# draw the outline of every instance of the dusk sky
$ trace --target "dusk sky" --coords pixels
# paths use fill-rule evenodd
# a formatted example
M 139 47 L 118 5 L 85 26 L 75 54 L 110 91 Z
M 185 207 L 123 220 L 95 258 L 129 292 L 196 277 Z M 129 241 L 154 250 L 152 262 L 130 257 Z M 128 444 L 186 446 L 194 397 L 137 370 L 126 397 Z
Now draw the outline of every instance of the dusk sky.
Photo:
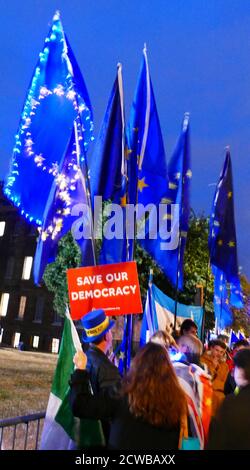
M 87 85 L 94 113 L 95 134 L 98 133 L 115 76 L 117 62 L 123 63 L 123 72 L 126 113 L 128 117 L 141 63 L 143 44 L 147 43 L 149 65 L 168 160 L 179 133 L 184 112 L 189 111 L 191 115 L 192 185 L 191 205 L 197 213 L 209 214 L 217 181 L 223 164 L 225 146 L 230 145 L 233 166 L 235 211 L 236 215 L 239 263 L 245 273 L 250 277 L 250 55 L 250 0 L 21 0 L 0 0 L 1 21 L 0 34 L 0 72 L 1 82 L 0 105 L 0 179 L 4 179 L 8 171 L 21 111 L 30 80 L 55 10 L 59 9 L 64 28 Z

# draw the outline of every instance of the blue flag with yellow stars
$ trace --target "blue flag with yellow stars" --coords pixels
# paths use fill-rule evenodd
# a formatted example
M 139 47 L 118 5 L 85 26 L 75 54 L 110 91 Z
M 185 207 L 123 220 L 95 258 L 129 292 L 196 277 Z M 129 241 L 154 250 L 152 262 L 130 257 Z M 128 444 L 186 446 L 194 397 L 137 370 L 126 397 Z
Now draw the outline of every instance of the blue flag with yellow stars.
M 227 299 L 227 305 L 232 305 L 238 308 L 243 308 L 242 293 L 238 271 L 237 246 L 234 212 L 232 169 L 231 159 L 229 150 L 227 150 L 225 160 L 218 184 L 216 189 L 210 221 L 209 246 L 210 256 L 210 260 L 215 276 L 215 295 L 217 298 L 217 313 L 219 316 L 220 310 L 218 307 L 220 298 L 223 305 Z M 224 294 L 217 294 L 221 292 Z
M 96 140 L 93 155 L 91 158 L 90 169 L 91 190 L 92 200 L 94 196 L 102 196 L 104 201 L 109 200 L 113 201 L 117 194 L 121 189 L 122 181 L 122 177 L 124 173 L 124 118 L 123 99 L 122 76 L 122 66 L 118 63 L 117 74 L 109 99 L 108 104 L 103 121 L 99 135 Z
M 124 375 L 127 370 L 129 369 L 131 360 L 131 350 L 132 338 L 133 324 L 132 319 L 133 315 L 128 315 L 124 316 L 124 325 L 123 338 L 119 348 L 119 356 L 118 354 L 119 360 L 118 365 L 119 371 L 121 375 Z
M 191 167 L 190 144 L 190 131 L 189 114 L 185 113 L 182 124 L 179 138 L 172 156 L 169 162 L 168 169 L 168 189 L 166 203 L 170 206 L 174 205 L 174 211 L 168 212 L 162 217 L 169 220 L 171 228 L 171 241 L 166 251 L 161 250 L 161 257 L 167 268 L 165 271 L 172 285 L 178 290 L 183 290 L 184 276 L 183 270 L 184 262 L 184 255 L 189 224 L 190 202 L 190 186 L 192 175 Z M 165 246 L 162 242 L 161 247 Z
M 218 268 L 214 266 L 213 268 L 214 280 L 214 314 L 217 321 L 217 324 L 220 329 L 224 329 L 228 327 L 232 324 L 233 320 L 233 314 L 230 307 L 227 288 L 227 284 L 224 273 Z
M 82 124 L 79 117 L 75 121 L 70 142 L 60 171 L 56 176 L 49 195 L 43 218 L 44 222 L 41 228 L 35 255 L 33 272 L 35 284 L 39 284 L 41 280 L 47 264 L 54 261 L 57 253 L 58 245 L 59 240 L 71 230 L 74 239 L 78 244 L 81 250 L 82 258 L 81 266 L 90 266 L 96 263 L 93 236 L 92 216 L 91 203 L 86 174 L 87 170 L 85 150 L 84 151 L 82 132 Z
M 15 140 L 11 170 L 6 182 L 4 190 L 6 195 L 19 209 L 21 213 L 31 222 L 41 226 L 43 222 L 43 217 L 48 198 L 56 177 L 60 172 L 63 164 L 63 160 L 69 146 L 74 126 L 74 121 L 80 113 L 82 124 L 82 133 L 83 143 L 86 151 L 92 136 L 92 112 L 89 98 L 84 81 L 63 29 L 59 14 L 55 13 L 51 27 L 38 61 L 29 87 Z
M 185 116 L 183 123 L 182 132 L 168 169 L 166 159 L 163 141 L 148 65 L 146 50 L 144 47 L 143 56 L 143 61 L 127 130 L 127 136 L 128 148 L 126 153 L 128 164 L 128 196 L 129 202 L 134 204 L 138 203 L 137 216 L 137 239 L 141 246 L 148 252 L 161 268 L 173 286 L 182 290 L 183 282 L 183 257 L 187 232 L 189 208 L 189 184 L 191 176 L 189 142 L 189 117 Z M 177 272 L 179 274 L 177 287 Z
M 90 176 L 92 199 L 94 204 L 94 196 L 102 196 L 103 200 L 117 205 L 117 211 L 114 216 L 107 206 L 104 210 L 104 215 L 106 212 L 107 218 L 103 227 L 103 240 L 99 260 L 100 264 L 121 262 L 127 260 L 126 226 L 125 221 L 126 189 L 126 173 L 124 151 L 125 151 L 124 118 L 123 88 L 122 79 L 122 69 L 121 64 L 118 64 L 117 76 L 112 89 L 107 108 L 99 136 L 96 143 L 91 165 Z
M 129 122 L 127 128 L 127 133 L 128 147 L 126 153 L 128 161 L 129 199 L 129 204 L 136 204 L 136 202 L 144 204 L 153 203 L 158 204 L 166 192 L 168 178 L 167 173 L 167 165 L 163 141 L 157 109 L 152 85 L 149 73 L 146 46 L 143 51 L 143 59 L 136 91 L 132 106 Z
M 153 89 L 150 77 L 148 63 L 146 47 L 144 47 L 142 63 L 136 90 L 131 110 L 129 122 L 126 130 L 127 140 L 126 154 L 128 182 L 128 203 L 134 205 L 138 204 L 138 208 L 136 216 L 137 220 L 137 236 L 141 226 L 145 221 L 145 215 L 143 209 L 140 205 L 145 207 L 149 204 L 153 204 L 158 207 L 159 204 L 166 195 L 168 184 L 167 164 L 160 124 Z M 133 257 L 134 245 L 133 240 L 129 244 L 130 257 Z M 151 249 L 150 253 L 158 262 L 158 257 L 155 249 Z M 151 246 L 150 241 L 144 248 L 148 251 Z

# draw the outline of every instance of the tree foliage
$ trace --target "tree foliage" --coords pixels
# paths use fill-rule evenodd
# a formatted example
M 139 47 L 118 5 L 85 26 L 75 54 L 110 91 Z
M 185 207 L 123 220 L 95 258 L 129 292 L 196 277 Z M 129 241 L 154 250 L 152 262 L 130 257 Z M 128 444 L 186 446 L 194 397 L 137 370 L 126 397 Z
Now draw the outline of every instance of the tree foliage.
M 77 243 L 75 241 L 70 231 L 59 241 L 58 252 L 55 262 L 48 264 L 44 274 L 43 279 L 49 291 L 53 292 L 54 296 L 53 305 L 56 312 L 63 317 L 65 316 L 65 307 L 68 303 L 68 297 L 67 278 L 66 273 L 67 269 L 79 267 L 81 264 L 81 252 Z

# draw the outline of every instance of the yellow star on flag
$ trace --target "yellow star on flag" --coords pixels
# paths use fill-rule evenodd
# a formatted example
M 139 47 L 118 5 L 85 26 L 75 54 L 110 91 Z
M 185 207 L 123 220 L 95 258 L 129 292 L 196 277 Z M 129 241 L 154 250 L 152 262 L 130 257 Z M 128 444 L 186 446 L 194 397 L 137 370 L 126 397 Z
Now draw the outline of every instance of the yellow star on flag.
M 235 242 L 234 241 L 230 241 L 228 244 L 229 247 L 235 247 Z
M 232 191 L 229 191 L 227 194 L 228 199 L 232 198 Z
M 221 246 L 223 245 L 223 240 L 219 239 L 221 240 L 218 240 L 218 245 Z
M 141 193 L 142 192 L 144 188 L 149 186 L 149 185 L 145 183 L 145 177 L 142 177 L 144 178 L 138 180 L 138 189 Z

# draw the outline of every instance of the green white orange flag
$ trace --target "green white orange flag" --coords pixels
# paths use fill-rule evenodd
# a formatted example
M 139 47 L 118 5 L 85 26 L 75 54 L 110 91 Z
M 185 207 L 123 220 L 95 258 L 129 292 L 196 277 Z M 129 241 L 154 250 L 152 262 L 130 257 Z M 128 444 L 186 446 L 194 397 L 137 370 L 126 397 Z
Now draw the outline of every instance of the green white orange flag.
M 68 397 L 70 388 L 69 385 L 69 380 L 74 368 L 73 358 L 76 352 L 82 350 L 81 345 L 77 331 L 68 311 L 67 310 L 65 320 L 63 333 L 58 360 L 54 376 L 46 413 L 41 439 L 40 450 L 64 450 L 104 445 L 104 438 L 100 422 L 93 420 L 81 420 L 73 416 L 69 403 Z

